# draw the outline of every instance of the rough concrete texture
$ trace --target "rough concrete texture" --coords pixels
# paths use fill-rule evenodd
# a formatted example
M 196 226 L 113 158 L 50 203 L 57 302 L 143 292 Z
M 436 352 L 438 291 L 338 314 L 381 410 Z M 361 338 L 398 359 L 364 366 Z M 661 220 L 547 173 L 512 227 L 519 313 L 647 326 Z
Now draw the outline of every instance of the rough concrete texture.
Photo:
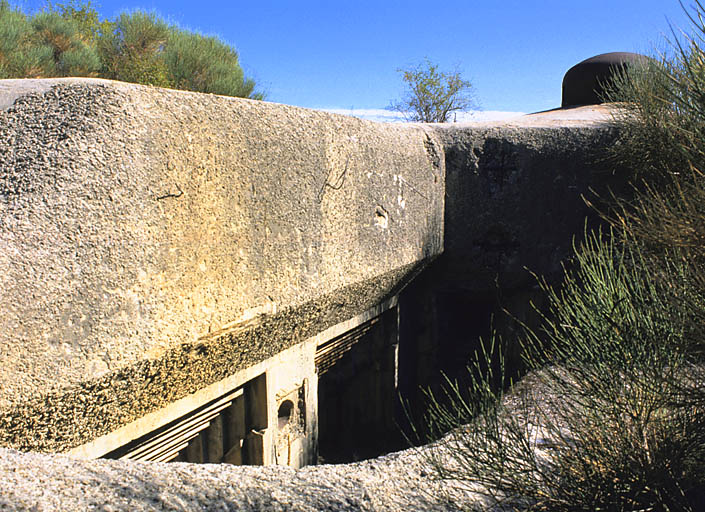
M 174 463 L 150 463 L 99 459 L 92 461 L 78 460 L 62 455 L 26 453 L 0 447 L 0 509 L 41 511 L 66 510 L 142 511 L 162 510 L 195 511 L 294 511 L 309 512 L 324 511 L 347 512 L 368 511 L 387 512 L 412 511 L 505 510 L 491 506 L 487 497 L 492 494 L 486 486 L 469 480 L 465 459 L 475 453 L 483 454 L 482 439 L 468 434 L 474 430 L 461 427 L 430 444 L 393 453 L 374 459 L 348 464 L 310 466 L 298 469 L 282 466 L 244 466 Z M 540 373 L 531 373 L 520 382 L 503 398 L 502 413 L 510 415 L 524 426 L 528 443 L 540 458 L 558 432 L 542 428 L 540 422 L 564 404 L 563 396 L 551 391 L 550 381 L 541 378 Z M 445 476 L 439 474 L 437 467 L 444 467 Z
M 83 443 L 267 357 L 374 306 L 405 283 L 423 263 L 441 252 L 444 178 L 442 151 L 434 132 L 426 127 L 385 125 L 283 105 L 91 79 L 0 81 L 0 190 L 0 361 L 0 445 L 29 450 L 62 451 Z
M 442 250 L 444 195 L 446 202 L 446 252 L 430 275 L 437 285 L 476 291 L 527 284 L 525 265 L 539 272 L 553 272 L 582 224 L 580 193 L 593 184 L 619 182 L 591 149 L 609 144 L 612 132 L 606 107 L 541 113 L 500 123 L 439 126 L 382 125 L 291 107 L 95 80 L 36 81 L 0 81 L 0 201 L 0 357 L 6 370 L 0 376 L 0 444 L 27 450 L 61 451 L 76 446 L 265 358 L 373 306 L 395 292 Z M 79 461 L 62 456 L 0 449 L 0 508 L 22 510 L 455 510 L 427 473 L 423 452 L 411 450 L 360 463 L 302 468 L 137 463 L 125 461 Z
M 312 466 L 299 470 L 278 466 L 265 467 L 172 463 L 140 463 L 108 460 L 78 461 L 61 455 L 27 454 L 0 448 L 0 508 L 15 510 L 68 510 L 141 511 L 161 510 L 200 511 L 204 510 L 283 511 L 349 511 L 450 510 L 439 503 L 435 503 L 427 485 L 423 485 L 424 473 L 421 461 L 410 452 L 404 452 L 379 459 L 349 465 L 333 466 Z
M 298 470 L 283 466 L 244 466 L 174 463 L 149 463 L 100 459 L 92 461 L 77 460 L 66 456 L 22 452 L 0 448 L 0 509 L 42 511 L 67 510 L 141 511 L 164 510 L 193 511 L 329 511 L 341 512 L 374 511 L 378 512 L 484 510 L 480 505 L 487 505 L 488 488 L 466 479 L 454 479 L 450 472 L 442 478 L 437 469 L 438 465 L 459 476 L 467 475 L 463 461 L 475 451 L 475 443 L 482 440 L 468 435 L 468 430 L 459 428 L 430 444 L 351 464 L 309 466 Z M 535 421 L 546 416 L 552 408 L 560 409 L 563 400 L 538 373 L 531 373 L 503 398 L 503 412 L 511 415 L 525 426 L 529 442 L 539 456 L 553 437 Z M 478 444 L 477 454 L 484 451 Z
M 528 501 L 509 499 L 500 505 L 490 497 L 499 498 L 487 485 L 495 475 L 488 475 L 484 483 L 471 480 L 468 457 L 487 455 L 486 439 L 476 434 L 475 425 L 454 430 L 431 444 L 352 464 L 310 466 L 297 470 L 282 466 L 243 466 L 173 463 L 147 463 L 107 460 L 83 461 L 60 455 L 26 453 L 0 448 L 0 509 L 24 511 L 85 510 L 118 511 L 261 511 L 342 512 L 365 511 L 391 512 L 403 511 L 526 510 Z M 541 372 L 533 372 L 523 377 L 503 399 L 499 414 L 512 418 L 511 435 L 504 431 L 507 451 L 516 452 L 519 462 L 530 449 L 535 460 L 547 460 L 555 446 L 564 446 L 570 439 L 570 417 L 575 421 L 575 402 L 567 412 L 564 390 L 554 379 Z M 534 477 L 536 482 L 547 482 L 549 476 L 545 472 Z M 703 375 L 695 371 L 695 388 Z M 527 471 L 531 472 L 531 464 L 526 464 Z M 549 464 L 543 471 L 551 471 Z
M 438 287 L 490 292 L 510 289 L 537 283 L 528 270 L 551 279 L 561 273 L 561 265 L 571 253 L 574 236 L 583 234 L 586 221 L 595 220 L 596 212 L 585 204 L 583 197 L 595 200 L 595 192 L 606 198 L 609 189 L 618 193 L 625 185 L 625 177 L 615 170 L 605 151 L 616 135 L 610 106 L 603 105 L 543 112 L 492 124 L 439 125 L 435 130 L 442 141 L 445 153 L 446 177 L 444 253 L 434 264 L 434 278 Z
M 556 285 L 562 277 L 563 264 L 569 264 L 574 241 L 578 244 L 586 230 L 599 224 L 599 215 L 584 202 L 583 196 L 598 204 L 594 191 L 608 198 L 608 188 L 620 195 L 625 187 L 626 173 L 620 173 L 607 158 L 607 149 L 618 135 L 613 120 L 614 106 L 602 105 L 547 111 L 493 123 L 444 124 L 432 126 L 443 143 L 446 172 L 444 251 L 400 296 L 400 386 L 412 403 L 424 403 L 423 389 L 442 385 L 442 374 L 462 381 L 467 375 L 466 365 L 479 348 L 479 339 L 488 340 L 493 331 L 508 342 L 507 367 L 513 370 L 521 365 L 521 345 L 513 342 L 525 334 L 523 326 L 538 327 L 540 319 L 533 306 L 541 306 L 546 297 L 538 287 L 537 275 Z M 414 412 L 420 418 L 423 412 L 420 408 Z
M 189 511 L 336 511 L 443 511 L 458 510 L 458 502 L 450 503 L 438 484 L 429 478 L 429 464 L 423 453 L 413 449 L 354 464 L 311 466 L 298 470 L 280 466 L 241 466 L 174 463 L 143 463 L 104 460 L 78 461 L 65 456 L 18 452 L 0 448 L 0 509 L 43 511 L 65 510 L 138 511 L 168 510 Z

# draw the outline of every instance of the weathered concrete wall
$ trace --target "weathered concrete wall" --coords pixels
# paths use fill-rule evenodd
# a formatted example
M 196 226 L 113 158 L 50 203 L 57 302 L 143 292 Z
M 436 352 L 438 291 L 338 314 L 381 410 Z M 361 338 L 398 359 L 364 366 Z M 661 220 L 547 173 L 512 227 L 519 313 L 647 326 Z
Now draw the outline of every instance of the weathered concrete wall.
M 309 512 L 331 511 L 340 512 L 390 512 L 407 511 L 450 512 L 459 510 L 458 503 L 468 506 L 474 503 L 471 496 L 453 503 L 447 499 L 443 483 L 430 477 L 428 453 L 412 450 L 356 464 L 310 466 L 297 470 L 280 466 L 244 466 L 173 463 L 141 463 L 109 460 L 77 461 L 66 456 L 31 453 L 27 454 L 0 448 L 0 509 L 18 511 L 80 511 L 85 510 L 136 511 L 176 510 L 180 511 Z
M 287 106 L 91 79 L 0 81 L 0 195 L 0 397 L 0 445 L 24 449 L 62 451 L 75 447 L 269 357 L 371 307 L 397 291 L 419 267 L 442 251 L 444 166 L 438 135 L 426 127 L 385 125 Z
M 581 240 L 585 231 L 599 225 L 598 213 L 586 204 L 584 197 L 599 205 L 596 193 L 605 200 L 611 192 L 621 194 L 626 187 L 626 174 L 615 167 L 608 157 L 607 149 L 617 135 L 610 106 L 602 105 L 544 112 L 497 123 L 451 124 L 433 126 L 443 144 L 446 173 L 444 252 L 400 297 L 401 327 L 400 379 L 406 392 L 417 396 L 418 387 L 440 382 L 440 372 L 463 379 L 467 362 L 478 347 L 478 338 L 489 339 L 492 326 L 510 342 L 516 339 L 520 321 L 535 325 L 537 318 L 530 299 L 540 306 L 543 296 L 538 289 L 537 275 L 551 283 L 557 283 L 573 251 L 573 243 Z M 507 364 L 513 365 L 519 362 L 519 345 L 515 343 Z
M 444 254 L 436 267 L 449 287 L 478 291 L 515 288 L 535 281 L 527 270 L 551 278 L 561 273 L 561 265 L 572 252 L 572 239 L 583 232 L 586 220 L 595 221 L 596 212 L 585 203 L 583 196 L 595 201 L 594 192 L 605 195 L 608 189 L 618 192 L 625 186 L 625 175 L 615 171 L 605 149 L 614 141 L 616 133 L 608 105 L 528 115 L 509 122 L 471 126 L 441 125 L 435 130 L 443 142 L 447 174 L 446 183 Z
M 267 409 L 276 423 L 276 404 L 312 373 L 314 347 L 380 315 L 412 278 L 419 276 L 399 297 L 398 387 L 408 390 L 431 382 L 438 369 L 464 365 L 478 335 L 487 332 L 490 315 L 525 304 L 536 284 L 524 267 L 552 278 L 560 273 L 560 260 L 570 254 L 572 236 L 582 232 L 587 209 L 580 196 L 591 188 L 622 187 L 622 179 L 601 156 L 614 134 L 606 106 L 546 113 L 497 124 L 437 126 L 382 125 L 291 107 L 95 80 L 72 80 L 0 81 L 0 229 L 0 444 L 25 450 L 66 451 L 85 456 L 113 449 L 147 424 L 162 425 L 218 394 L 272 370 Z M 1 505 L 13 508 L 104 506 L 152 509 L 155 501 L 182 509 L 227 506 L 256 510 L 334 507 L 344 510 L 454 509 L 427 477 L 423 452 L 409 451 L 354 465 L 311 467 L 302 469 L 89 461 L 3 450 Z M 275 440 L 270 458 L 291 449 Z M 444 250 L 444 254 L 420 275 L 418 270 Z M 272 426 L 270 437 L 282 433 Z

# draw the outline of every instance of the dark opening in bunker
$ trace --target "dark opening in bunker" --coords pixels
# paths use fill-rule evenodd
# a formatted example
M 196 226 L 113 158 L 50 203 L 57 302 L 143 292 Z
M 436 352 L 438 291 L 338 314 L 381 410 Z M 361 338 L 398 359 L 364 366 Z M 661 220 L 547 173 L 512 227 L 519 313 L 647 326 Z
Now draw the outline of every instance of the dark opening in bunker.
M 398 318 L 397 308 L 393 307 L 380 315 L 319 346 L 316 355 L 316 365 L 319 379 L 318 384 L 319 460 L 326 463 L 341 463 L 370 458 L 399 449 L 405 446 L 396 422 L 398 409 L 397 386 Z
M 290 400 L 286 400 L 278 407 L 278 427 L 281 431 L 291 420 L 291 416 L 294 408 L 294 403 Z

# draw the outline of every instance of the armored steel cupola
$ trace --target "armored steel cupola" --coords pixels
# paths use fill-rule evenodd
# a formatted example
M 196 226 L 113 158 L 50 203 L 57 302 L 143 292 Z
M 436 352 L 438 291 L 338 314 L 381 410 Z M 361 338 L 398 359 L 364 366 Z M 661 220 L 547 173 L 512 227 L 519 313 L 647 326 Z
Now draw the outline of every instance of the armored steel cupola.
M 614 72 L 634 64 L 647 62 L 648 57 L 640 54 L 627 52 L 612 52 L 595 56 L 582 61 L 569 69 L 564 76 L 562 84 L 562 107 L 597 104 L 603 103 L 605 87 L 609 82 Z

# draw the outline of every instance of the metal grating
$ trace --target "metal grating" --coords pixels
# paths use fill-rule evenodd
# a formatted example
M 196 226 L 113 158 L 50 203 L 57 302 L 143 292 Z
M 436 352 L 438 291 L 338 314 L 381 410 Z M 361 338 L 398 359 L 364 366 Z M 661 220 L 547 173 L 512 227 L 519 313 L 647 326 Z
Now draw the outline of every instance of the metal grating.
M 378 316 L 358 326 L 343 334 L 324 343 L 317 348 L 315 359 L 315 363 L 319 376 L 325 373 L 350 350 L 362 337 L 366 335 L 375 324 L 380 320 Z

